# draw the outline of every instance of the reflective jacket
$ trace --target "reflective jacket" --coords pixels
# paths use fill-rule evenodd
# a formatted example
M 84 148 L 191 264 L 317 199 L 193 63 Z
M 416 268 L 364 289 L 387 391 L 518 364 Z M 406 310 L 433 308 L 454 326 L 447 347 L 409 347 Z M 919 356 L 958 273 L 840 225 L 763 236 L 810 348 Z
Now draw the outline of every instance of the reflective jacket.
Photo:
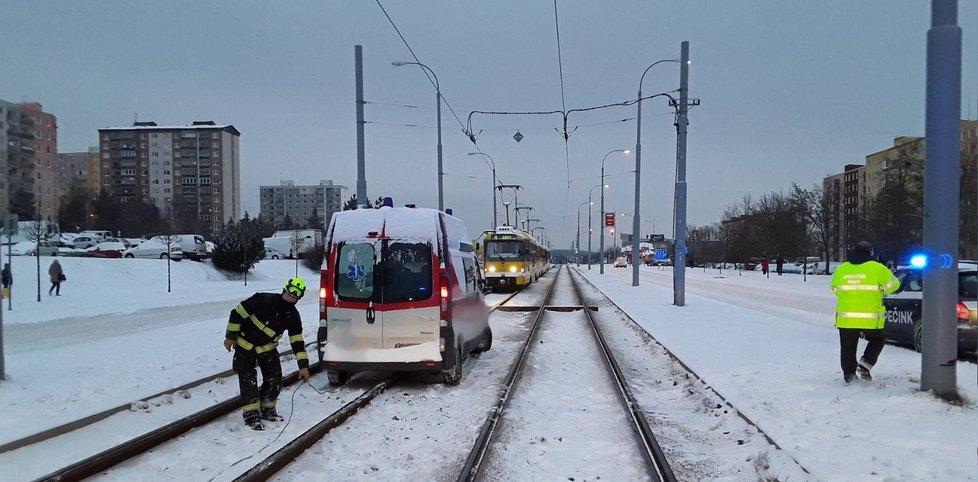
M 276 350 L 280 338 L 288 331 L 290 344 L 295 355 L 299 368 L 308 368 L 309 364 L 304 342 L 300 316 L 294 304 L 286 302 L 280 293 L 257 293 L 238 305 L 230 314 L 225 337 L 236 341 L 237 349 L 254 350 L 259 354 Z
M 851 259 L 837 268 L 832 277 L 831 286 L 838 298 L 837 308 L 835 318 L 837 328 L 880 329 L 884 328 L 885 310 L 882 304 L 882 297 L 899 289 L 899 280 L 883 264 L 870 260 L 868 255 L 862 256 L 855 252 Z

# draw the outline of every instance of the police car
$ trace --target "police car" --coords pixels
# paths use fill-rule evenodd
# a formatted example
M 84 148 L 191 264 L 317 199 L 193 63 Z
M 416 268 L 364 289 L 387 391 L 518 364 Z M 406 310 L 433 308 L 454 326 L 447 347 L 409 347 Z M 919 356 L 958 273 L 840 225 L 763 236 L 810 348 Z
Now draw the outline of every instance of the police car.
M 899 290 L 883 299 L 885 311 L 884 337 L 894 343 L 914 347 L 916 351 L 921 351 L 923 279 L 923 273 L 920 269 L 910 268 L 900 268 L 893 273 L 900 281 L 901 286 Z M 958 299 L 956 309 L 958 340 L 958 352 L 974 352 L 978 346 L 978 329 L 976 329 L 978 304 L 978 265 L 960 264 L 958 275 Z

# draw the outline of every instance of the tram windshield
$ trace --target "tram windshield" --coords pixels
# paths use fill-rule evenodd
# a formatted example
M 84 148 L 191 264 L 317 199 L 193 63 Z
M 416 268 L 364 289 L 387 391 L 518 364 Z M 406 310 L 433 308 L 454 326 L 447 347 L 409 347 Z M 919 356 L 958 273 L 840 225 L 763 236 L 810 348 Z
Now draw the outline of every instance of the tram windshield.
M 516 258 L 524 256 L 523 244 L 522 241 L 512 240 L 514 241 L 491 241 L 486 243 L 486 250 L 485 255 L 486 259 L 497 258 Z

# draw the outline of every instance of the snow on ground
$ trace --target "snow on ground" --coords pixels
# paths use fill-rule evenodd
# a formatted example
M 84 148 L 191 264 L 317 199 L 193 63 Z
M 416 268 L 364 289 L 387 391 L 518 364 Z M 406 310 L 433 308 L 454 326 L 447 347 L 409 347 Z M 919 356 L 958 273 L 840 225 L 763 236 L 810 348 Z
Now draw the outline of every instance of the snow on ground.
M 594 339 L 583 311 L 546 313 L 526 360 L 523 374 L 517 384 L 499 425 L 496 438 L 487 455 L 484 473 L 486 480 L 648 480 L 637 438 L 630 424 L 631 420 L 623 407 L 601 351 Z M 556 305 L 577 304 L 570 283 L 570 276 L 565 271 L 557 280 L 560 295 L 550 303 Z M 559 413 L 559 423 L 554 422 Z
M 834 299 L 825 276 L 763 276 L 758 272 L 688 270 L 686 308 L 672 307 L 671 271 L 642 266 L 642 287 L 630 287 L 631 270 L 607 268 L 603 276 L 596 267 L 580 271 L 785 449 L 783 453 L 767 448 L 750 427 L 711 405 L 663 422 L 666 441 L 679 443 L 682 454 L 669 454 L 695 479 L 742 480 L 760 478 L 842 480 L 975 480 L 976 367 L 971 363 L 958 364 L 959 386 L 969 403 L 952 407 L 918 391 L 920 356 L 912 351 L 887 345 L 870 385 L 844 386 L 838 366 L 838 342 L 832 319 Z M 277 290 L 296 270 L 292 261 L 264 261 L 257 266 L 246 287 L 241 280 L 228 280 L 207 263 L 173 262 L 174 293 L 165 293 L 165 263 L 154 260 L 104 260 L 61 257 L 68 279 L 61 296 L 35 300 L 30 276 L 33 258 L 14 258 L 15 310 L 3 312 L 8 381 L 0 383 L 0 444 L 227 369 L 231 359 L 220 344 L 229 310 L 240 300 L 259 290 Z M 466 377 L 458 388 L 412 379 L 384 394 L 284 472 L 278 478 L 428 480 L 453 478 L 472 442 L 525 333 L 528 312 L 493 314 L 494 350 L 466 363 Z M 27 480 L 238 393 L 234 378 L 222 379 L 127 411 L 67 437 L 0 454 L 1 479 Z M 243 430 L 238 412 L 213 424 L 105 474 L 115 480 L 227 480 L 254 464 L 249 459 L 226 471 L 228 466 L 270 444 L 284 423 L 260 433 Z M 651 374 L 635 387 L 640 404 L 648 410 L 656 403 L 697 404 L 713 396 L 701 386 L 684 387 L 702 393 L 683 398 L 683 381 L 661 391 L 661 382 L 675 376 L 659 351 L 602 305 L 599 315 L 623 350 L 623 369 Z M 357 395 L 370 380 L 360 376 L 352 385 L 320 395 L 307 386 L 282 391 L 280 412 L 295 412 L 285 433 L 263 455 Z M 299 304 L 308 341 L 317 329 L 315 295 Z M 549 285 L 549 277 L 517 297 L 515 304 L 528 304 Z M 573 408 L 551 410 L 550 419 L 557 429 Z M 542 380 L 537 387 L 556 397 L 568 386 L 549 386 Z M 539 369 L 554 370 L 562 366 L 540 357 Z M 300 275 L 316 287 L 316 274 L 299 267 Z M 811 472 L 799 476 L 788 455 Z M 544 479 L 566 478 L 563 472 L 538 473 Z M 325 376 L 317 374 L 311 385 L 325 387 Z M 296 369 L 293 359 L 282 362 L 286 372 Z M 581 380 L 581 397 L 592 385 Z M 41 258 L 44 272 L 51 258 Z
M 753 421 L 819 480 L 976 480 L 975 439 L 978 370 L 974 363 L 957 363 L 958 387 L 967 402 L 962 406 L 949 405 L 919 390 L 920 354 L 888 344 L 873 372 L 873 384 L 844 385 L 838 363 L 838 335 L 833 323 L 834 306 L 827 276 L 809 276 L 806 283 L 799 275 L 763 277 L 759 272 L 716 271 L 688 270 L 685 308 L 672 306 L 671 270 L 642 266 L 639 287 L 631 287 L 631 269 L 607 269 L 605 275 L 582 267 L 580 271 L 627 313 Z

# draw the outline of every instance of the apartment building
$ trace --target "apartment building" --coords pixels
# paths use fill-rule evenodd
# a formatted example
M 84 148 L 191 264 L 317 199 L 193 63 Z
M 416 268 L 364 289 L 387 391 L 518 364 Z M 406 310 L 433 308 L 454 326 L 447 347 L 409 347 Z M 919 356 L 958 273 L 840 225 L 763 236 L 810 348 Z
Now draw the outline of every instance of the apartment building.
M 2 211 L 29 209 L 31 214 L 38 214 L 42 217 L 56 217 L 59 204 L 59 191 L 57 183 L 58 166 L 57 161 L 57 120 L 54 115 L 43 111 L 42 105 L 35 102 L 13 103 L 0 101 L 0 121 L 4 124 L 0 128 L 3 132 L 3 150 L 0 154 L 0 161 L 5 175 L 0 188 L 3 192 Z M 11 204 L 20 189 L 33 195 L 30 209 L 24 206 L 12 208 Z
M 228 219 L 240 218 L 240 132 L 232 125 L 219 125 L 211 121 L 194 121 L 190 126 L 161 126 L 153 122 L 136 122 L 131 126 L 99 129 L 99 188 L 123 203 L 140 201 L 155 204 L 174 226 L 188 226 L 203 234 L 219 230 Z
M 85 152 L 65 153 L 57 153 L 58 165 L 57 178 L 61 196 L 65 195 L 74 187 L 80 188 L 90 192 L 92 191 L 89 187 L 89 168 L 92 158 L 98 159 L 98 148 L 94 147 Z
M 312 215 L 315 208 L 322 217 L 324 227 L 328 224 L 333 213 L 341 211 L 348 196 L 348 187 L 334 184 L 332 180 L 321 180 L 318 185 L 297 185 L 291 180 L 282 180 L 278 186 L 260 186 L 260 214 L 262 218 L 270 221 L 278 228 L 284 227 L 286 215 L 299 225 L 304 225 Z

